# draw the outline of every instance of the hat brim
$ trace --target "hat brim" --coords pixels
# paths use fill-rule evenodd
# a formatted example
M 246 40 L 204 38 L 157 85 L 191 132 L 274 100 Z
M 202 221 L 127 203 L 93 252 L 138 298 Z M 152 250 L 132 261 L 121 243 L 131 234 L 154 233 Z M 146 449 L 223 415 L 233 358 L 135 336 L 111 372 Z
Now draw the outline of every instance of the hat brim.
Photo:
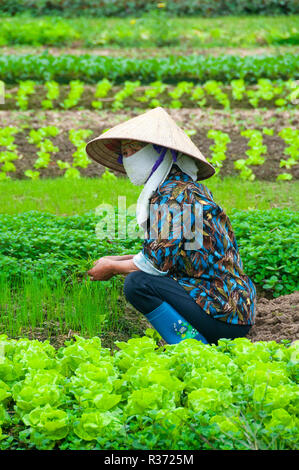
M 126 174 L 123 164 L 122 164 L 117 161 L 121 150 L 121 139 L 111 138 L 101 138 L 101 136 L 94 139 L 87 143 L 86 147 L 86 151 L 89 157 L 98 163 L 113 170 L 123 174 Z M 197 180 L 204 180 L 209 178 L 215 174 L 215 169 L 209 162 L 205 162 L 196 158 L 192 155 L 185 152 L 182 152 L 194 159 L 198 168 Z M 145 143 L 145 140 L 141 141 Z M 152 143 L 151 141 L 146 143 Z

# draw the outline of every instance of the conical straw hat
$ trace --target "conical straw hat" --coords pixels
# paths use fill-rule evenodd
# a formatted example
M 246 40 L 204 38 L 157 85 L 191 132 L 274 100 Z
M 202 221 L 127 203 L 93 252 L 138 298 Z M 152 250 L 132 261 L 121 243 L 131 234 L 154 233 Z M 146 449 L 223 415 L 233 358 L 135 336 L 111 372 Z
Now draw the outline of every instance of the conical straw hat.
M 179 151 L 194 158 L 198 167 L 198 180 L 203 180 L 212 176 L 215 172 L 214 168 L 205 158 L 200 151 L 185 132 L 180 128 L 166 111 L 161 107 L 157 107 L 115 126 L 87 143 L 86 148 L 87 154 L 95 161 L 105 166 L 122 173 L 126 173 L 122 164 L 117 161 L 121 150 L 121 140 L 127 139 L 156 144 Z

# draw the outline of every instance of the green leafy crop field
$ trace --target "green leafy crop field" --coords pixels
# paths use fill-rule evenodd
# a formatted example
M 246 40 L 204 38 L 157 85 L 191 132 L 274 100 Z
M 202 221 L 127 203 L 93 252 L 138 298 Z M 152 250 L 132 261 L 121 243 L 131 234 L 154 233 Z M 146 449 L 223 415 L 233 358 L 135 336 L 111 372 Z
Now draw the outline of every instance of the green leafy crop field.
M 48 342 L 31 341 L 27 339 L 10 340 L 3 334 L 0 338 L 0 348 L 6 354 L 0 365 L 0 420 L 2 431 L 0 448 L 77 450 L 82 449 L 173 449 L 184 449 L 295 450 L 298 443 L 298 418 L 294 415 L 298 405 L 298 392 L 296 382 L 296 364 L 298 360 L 298 342 L 291 345 L 279 345 L 275 342 L 261 342 L 252 344 L 248 339 L 241 338 L 230 342 L 221 339 L 218 346 L 207 346 L 191 339 L 159 349 L 152 335 L 117 343 L 118 351 L 111 355 L 110 350 L 102 347 L 99 338 L 87 339 L 76 337 L 76 341 L 68 341 L 65 346 L 56 351 Z
M 172 2 L 155 4 L 150 8 L 143 2 L 101 2 L 101 17 L 95 1 L 83 0 L 76 2 L 14 2 L 0 2 L 0 446 L 0 450 L 285 450 L 298 449 L 298 399 L 299 309 L 298 260 L 299 94 L 298 19 L 296 2 L 221 2 L 199 2 Z M 107 281 L 91 282 L 87 274 L 94 261 L 103 256 L 136 254 L 143 246 L 134 213 L 141 187 L 134 187 L 127 177 L 94 162 L 85 153 L 86 142 L 116 125 L 158 106 L 163 107 L 215 168 L 215 175 L 204 182 L 232 223 L 245 273 L 251 277 L 257 289 L 256 321 L 247 336 L 233 340 L 224 337 L 215 344 L 204 344 L 190 338 L 168 345 L 145 317 L 126 300 L 123 290 L 124 276 L 116 275 Z M 120 229 L 119 197 L 126 198 L 125 234 Z M 84 14 L 75 16 L 84 4 Z M 100 212 L 101 204 L 106 204 L 106 212 Z M 121 19 L 112 15 L 120 10 Z

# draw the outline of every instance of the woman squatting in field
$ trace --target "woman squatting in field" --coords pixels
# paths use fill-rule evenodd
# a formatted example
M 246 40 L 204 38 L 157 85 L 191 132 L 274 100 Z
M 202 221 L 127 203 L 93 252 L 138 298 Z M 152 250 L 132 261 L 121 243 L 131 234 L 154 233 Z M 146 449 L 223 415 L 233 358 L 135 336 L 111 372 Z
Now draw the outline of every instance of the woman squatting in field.
M 143 228 L 145 234 L 142 249 L 137 255 L 107 256 L 97 260 L 88 273 L 92 281 L 103 281 L 119 274 L 125 274 L 124 296 L 138 311 L 142 313 L 168 344 L 175 344 L 189 337 L 207 344 L 216 344 L 220 338 L 234 338 L 246 336 L 255 320 L 256 308 L 256 289 L 250 278 L 245 274 L 236 239 L 231 223 L 223 208 L 216 203 L 210 190 L 199 181 L 212 176 L 215 171 L 188 137 L 162 108 L 158 107 L 111 129 L 87 144 L 86 151 L 92 158 L 110 168 L 125 172 L 134 185 L 144 185 L 137 202 L 136 216 L 138 225 Z

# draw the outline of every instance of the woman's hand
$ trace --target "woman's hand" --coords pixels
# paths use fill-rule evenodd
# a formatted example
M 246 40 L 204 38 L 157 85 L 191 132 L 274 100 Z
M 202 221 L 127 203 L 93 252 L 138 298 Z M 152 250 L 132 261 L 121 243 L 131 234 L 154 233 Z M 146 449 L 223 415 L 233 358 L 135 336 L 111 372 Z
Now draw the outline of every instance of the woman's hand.
M 126 275 L 131 272 L 139 270 L 135 264 L 132 259 L 134 255 L 125 255 L 122 257 L 115 257 L 119 259 L 113 259 L 114 257 L 105 257 L 101 258 L 95 262 L 93 268 L 87 272 L 87 273 L 92 281 L 109 280 L 113 276 L 117 274 L 121 274 Z
M 100 260 L 105 259 L 107 259 L 117 261 L 128 260 L 133 258 L 135 256 L 133 255 L 114 255 L 107 255 L 94 262 L 93 265 L 94 267 Z
M 114 270 L 114 264 L 112 260 L 107 258 L 101 258 L 95 262 L 93 268 L 86 273 L 90 276 L 90 280 L 94 281 L 98 281 L 109 280 L 112 276 L 116 274 Z

